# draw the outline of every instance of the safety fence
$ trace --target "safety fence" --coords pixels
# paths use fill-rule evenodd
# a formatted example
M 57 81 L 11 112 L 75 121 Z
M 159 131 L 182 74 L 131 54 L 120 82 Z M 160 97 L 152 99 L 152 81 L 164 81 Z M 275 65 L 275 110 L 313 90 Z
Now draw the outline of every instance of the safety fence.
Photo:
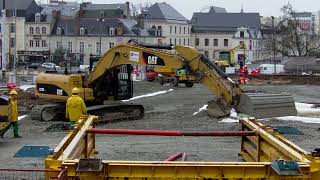
M 50 174 L 52 175 L 50 179 L 51 180 L 67 180 L 67 169 L 58 170 L 38 169 L 20 169 L 9 168 L 5 169 L 0 169 L 0 180 L 42 180 L 47 179 L 46 176 L 46 174 Z

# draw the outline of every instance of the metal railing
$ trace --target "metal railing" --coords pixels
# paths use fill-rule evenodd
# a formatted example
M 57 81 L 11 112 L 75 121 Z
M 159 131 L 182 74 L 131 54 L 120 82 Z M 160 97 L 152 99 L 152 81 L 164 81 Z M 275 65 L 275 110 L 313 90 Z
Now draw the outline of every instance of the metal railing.
M 66 180 L 67 178 L 67 169 L 60 170 L 36 169 L 24 169 L 6 168 L 7 169 L 2 168 L 2 170 L 0 167 L 0 180 L 43 180 L 47 178 L 45 177 L 46 173 L 55 174 L 56 174 L 56 178 L 52 178 L 50 179 L 59 180 Z M 50 176 L 53 177 L 55 176 Z

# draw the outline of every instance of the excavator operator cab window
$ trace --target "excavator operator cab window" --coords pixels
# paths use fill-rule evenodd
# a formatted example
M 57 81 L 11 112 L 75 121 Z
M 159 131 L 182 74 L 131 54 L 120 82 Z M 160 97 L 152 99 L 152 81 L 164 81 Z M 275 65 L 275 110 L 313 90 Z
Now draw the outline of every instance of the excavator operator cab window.
M 112 96 L 117 100 L 122 100 L 131 98 L 133 95 L 133 83 L 131 77 L 132 68 L 131 65 L 121 65 L 111 70 L 106 76 L 107 81 L 106 82 L 106 86 L 107 96 Z

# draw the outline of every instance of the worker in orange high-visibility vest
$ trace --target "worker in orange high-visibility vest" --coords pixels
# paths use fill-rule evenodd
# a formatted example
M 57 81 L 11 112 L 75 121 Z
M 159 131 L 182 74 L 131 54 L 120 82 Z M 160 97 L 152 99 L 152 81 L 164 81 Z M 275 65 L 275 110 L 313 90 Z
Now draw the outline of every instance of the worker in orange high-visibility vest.
M 8 114 L 8 118 L 11 124 L 10 124 L 13 128 L 14 137 L 17 138 L 21 138 L 21 137 L 18 132 L 18 108 L 17 99 L 18 95 L 17 91 L 13 90 L 11 90 L 9 94 L 9 103 Z
M 246 84 L 247 82 L 247 78 L 243 76 L 241 76 L 238 81 L 239 81 L 240 84 Z

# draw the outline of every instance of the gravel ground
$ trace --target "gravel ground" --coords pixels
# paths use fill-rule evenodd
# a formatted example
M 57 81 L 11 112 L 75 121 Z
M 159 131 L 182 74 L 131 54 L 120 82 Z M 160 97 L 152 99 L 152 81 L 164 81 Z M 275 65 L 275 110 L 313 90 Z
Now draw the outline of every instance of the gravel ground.
M 131 102 L 144 105 L 146 113 L 144 118 L 140 120 L 130 121 L 123 121 L 115 123 L 104 124 L 99 126 L 105 128 L 155 129 L 168 130 L 201 130 L 205 131 L 214 130 L 239 130 L 241 126 L 237 123 L 221 123 L 216 119 L 209 118 L 205 111 L 193 116 L 193 113 L 197 111 L 210 100 L 214 98 L 211 92 L 204 86 L 200 84 L 195 84 L 194 88 L 187 88 L 182 85 L 175 88 L 168 86 L 162 86 L 155 82 L 150 82 L 143 81 L 139 82 L 135 82 L 134 96 L 150 93 L 162 90 L 167 90 L 172 88 L 173 90 L 161 95 L 133 100 Z M 158 137 L 144 136 L 98 135 L 97 142 L 98 157 L 111 160 L 164 160 L 168 155 L 179 152 L 187 152 L 187 160 L 194 161 L 241 161 L 241 158 L 237 156 L 240 149 L 240 138 L 232 137 L 228 137 L 224 138 L 218 137 L 209 138 L 205 137 Z M 13 156 L 16 151 L 24 145 L 48 145 L 54 148 L 62 139 L 67 132 L 45 132 L 45 129 L 52 124 L 32 121 L 28 118 L 24 118 L 20 123 L 22 139 L 16 139 L 12 138 L 12 130 L 10 129 L 3 139 L 0 139 L 0 161 L 5 163 L 0 163 L 0 168 L 9 167 L 21 167 L 25 168 L 38 167 L 43 167 L 44 159 L 38 158 L 14 158 Z M 296 127 L 305 134 L 286 136 L 291 140 L 308 151 L 312 150 L 320 144 L 318 127 L 319 129 L 319 124 L 308 124 L 300 122 L 295 122 L 271 120 L 265 123 L 274 126 L 289 126 Z M 289 92 L 293 94 L 296 101 L 301 102 L 305 102 L 320 103 L 319 96 L 320 86 L 274 85 L 258 85 L 260 86 L 247 85 L 243 89 L 253 89 L 276 93 L 277 92 Z

